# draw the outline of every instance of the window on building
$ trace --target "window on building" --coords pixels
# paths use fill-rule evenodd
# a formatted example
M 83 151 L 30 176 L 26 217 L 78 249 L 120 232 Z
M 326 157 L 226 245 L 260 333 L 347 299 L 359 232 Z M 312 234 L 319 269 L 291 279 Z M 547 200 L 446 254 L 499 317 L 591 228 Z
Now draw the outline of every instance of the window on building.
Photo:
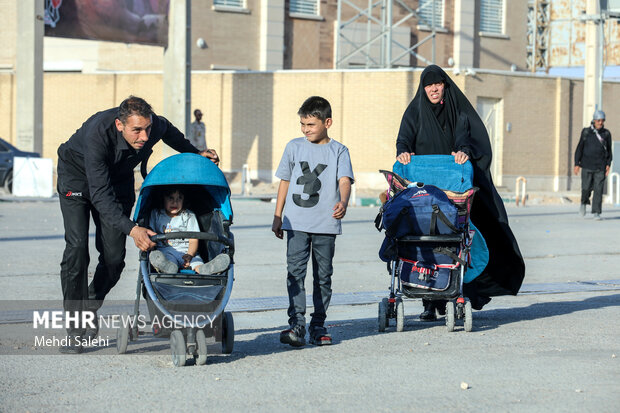
M 444 0 L 419 0 L 419 7 L 417 12 L 420 17 L 419 21 L 419 25 L 428 27 L 443 28 L 444 4 Z
M 496 34 L 503 34 L 503 10 L 504 0 L 481 0 L 480 5 L 480 32 Z
M 213 0 L 213 2 L 214 6 L 218 6 L 236 8 L 245 8 L 245 3 L 244 5 L 245 0 Z
M 319 14 L 319 0 L 290 0 L 290 8 L 289 13 L 294 14 L 312 15 L 315 16 Z

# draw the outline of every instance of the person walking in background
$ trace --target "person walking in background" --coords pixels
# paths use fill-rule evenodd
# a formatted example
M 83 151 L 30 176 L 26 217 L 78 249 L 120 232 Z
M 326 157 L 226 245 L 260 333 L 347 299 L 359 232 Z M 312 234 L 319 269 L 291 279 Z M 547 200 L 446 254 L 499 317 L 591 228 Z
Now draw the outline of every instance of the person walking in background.
M 312 257 L 313 281 L 313 302 L 314 306 L 309 329 L 310 343 L 318 346 L 331 344 L 332 340 L 324 325 L 326 314 L 331 298 L 331 279 L 333 271 L 332 261 L 334 256 L 336 235 L 342 234 L 341 220 L 346 214 L 351 188 L 354 178 L 348 148 L 328 136 L 328 129 L 332 123 L 331 105 L 322 97 L 312 96 L 303 103 L 298 112 L 303 137 L 293 139 L 287 144 L 275 175 L 280 179 L 272 230 L 277 238 L 283 239 L 283 231 L 287 232 L 287 288 L 289 299 L 288 315 L 290 328 L 280 332 L 280 342 L 296 347 L 305 345 L 306 303 L 305 282 L 308 260 Z
M 201 120 L 203 115 L 200 109 L 195 109 L 194 111 L 195 121 L 191 123 L 190 136 L 188 137 L 190 141 L 198 150 L 202 151 L 207 148 L 206 139 L 206 128 L 205 124 Z
M 611 134 L 608 130 L 604 128 L 605 114 L 602 110 L 596 110 L 593 115 L 593 119 L 590 126 L 582 130 L 580 139 L 575 152 L 575 161 L 574 174 L 577 175 L 581 172 L 581 196 L 580 215 L 585 217 L 586 211 L 586 205 L 590 204 L 590 195 L 593 193 L 591 210 L 595 220 L 600 220 L 602 211 L 602 198 L 605 180 L 609 172 L 612 159 Z

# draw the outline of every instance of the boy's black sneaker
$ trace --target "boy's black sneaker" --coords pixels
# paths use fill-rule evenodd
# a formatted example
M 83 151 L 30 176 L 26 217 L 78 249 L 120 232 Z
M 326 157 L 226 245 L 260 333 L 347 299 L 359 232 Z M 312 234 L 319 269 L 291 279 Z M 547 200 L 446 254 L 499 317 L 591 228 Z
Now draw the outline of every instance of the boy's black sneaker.
M 65 354 L 78 354 L 82 353 L 83 349 L 81 342 L 82 337 L 78 336 L 69 336 L 66 344 L 59 347 L 59 352 Z
M 320 328 L 312 331 L 311 330 L 309 343 L 317 346 L 332 345 L 332 340 L 331 335 L 326 332 L 328 331 L 324 328 Z
M 91 341 L 95 339 L 97 337 L 99 330 L 99 323 L 98 316 L 96 311 L 94 311 L 94 321 L 93 319 L 94 328 L 90 327 L 86 328 L 85 332 L 82 337 L 87 340 Z
M 304 326 L 297 325 L 285 330 L 280 333 L 280 343 L 288 344 L 294 347 L 301 347 L 306 344 L 305 337 L 306 331 Z

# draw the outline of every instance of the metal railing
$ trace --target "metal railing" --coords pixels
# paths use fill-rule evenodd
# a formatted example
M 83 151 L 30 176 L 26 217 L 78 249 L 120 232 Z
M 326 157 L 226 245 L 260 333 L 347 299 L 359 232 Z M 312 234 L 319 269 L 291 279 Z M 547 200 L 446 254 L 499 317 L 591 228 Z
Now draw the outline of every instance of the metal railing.
M 620 204 L 620 174 L 616 172 L 609 173 L 607 187 L 608 185 L 607 196 L 607 202 L 612 204 L 616 204 L 616 205 Z M 615 186 L 614 184 L 615 181 Z
M 517 207 L 521 203 L 522 206 L 525 206 L 526 198 L 527 200 L 526 187 L 527 180 L 524 176 L 520 176 L 516 178 L 516 183 L 515 190 L 516 194 L 515 197 L 516 205 Z

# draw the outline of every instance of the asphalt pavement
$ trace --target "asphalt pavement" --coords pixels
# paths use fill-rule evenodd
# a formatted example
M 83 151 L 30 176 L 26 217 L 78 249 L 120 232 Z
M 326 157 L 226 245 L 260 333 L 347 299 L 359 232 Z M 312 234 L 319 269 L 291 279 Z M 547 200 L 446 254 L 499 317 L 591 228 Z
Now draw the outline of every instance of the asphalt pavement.
M 526 276 L 519 296 L 495 297 L 482 311 L 474 311 L 474 330 L 467 334 L 459 323 L 455 332 L 448 333 L 442 318 L 432 323 L 419 322 L 420 300 L 405 300 L 405 332 L 395 332 L 394 321 L 384 334 L 377 331 L 377 302 L 388 293 L 389 277 L 377 253 L 383 237 L 373 226 L 377 207 L 350 207 L 343 223 L 343 233 L 336 241 L 333 284 L 334 296 L 326 323 L 335 340 L 333 346 L 293 348 L 278 342 L 278 332 L 286 326 L 285 242 L 274 237 L 270 230 L 274 203 L 234 198 L 235 282 L 228 308 L 235 318 L 235 345 L 233 353 L 225 356 L 212 345 L 206 366 L 173 367 L 168 340 L 155 338 L 148 331 L 129 346 L 128 354 L 116 355 L 116 330 L 102 327 L 103 343 L 79 355 L 59 355 L 56 348 L 33 341 L 46 331 L 33 329 L 32 310 L 61 308 L 59 265 L 64 245 L 62 222 L 57 200 L 3 200 L 0 209 L 0 411 L 149 411 L 153 410 L 266 411 L 289 409 L 301 411 L 444 411 L 518 412 L 577 411 L 615 412 L 620 401 L 620 332 L 617 321 L 620 316 L 620 207 L 604 205 L 603 221 L 580 217 L 574 204 L 531 205 L 523 208 L 507 205 L 510 222 L 526 262 Z M 138 252 L 129 239 L 126 266 L 120 281 L 110 294 L 101 312 L 110 315 L 130 306 L 136 291 Z M 94 234 L 91 238 L 91 273 L 95 265 Z

